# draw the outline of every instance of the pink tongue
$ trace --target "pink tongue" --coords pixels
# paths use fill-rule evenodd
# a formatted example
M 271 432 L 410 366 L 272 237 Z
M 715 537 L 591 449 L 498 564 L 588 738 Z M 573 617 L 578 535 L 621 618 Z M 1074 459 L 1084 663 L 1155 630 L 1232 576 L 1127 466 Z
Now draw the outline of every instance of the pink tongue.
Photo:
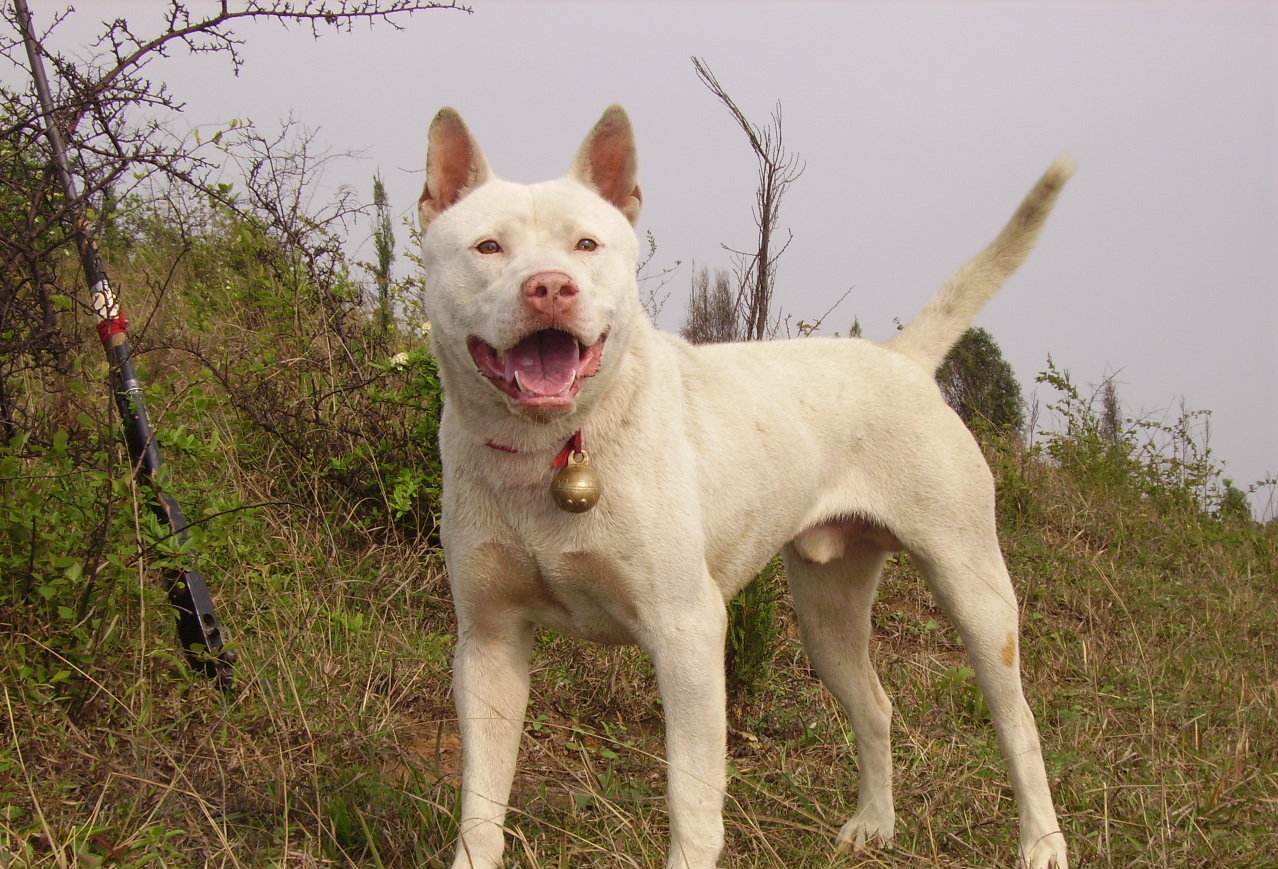
M 571 386 L 580 361 L 578 341 L 572 336 L 559 330 L 543 330 L 527 337 L 506 353 L 506 375 L 512 379 L 517 371 L 524 390 L 542 396 L 559 395 Z

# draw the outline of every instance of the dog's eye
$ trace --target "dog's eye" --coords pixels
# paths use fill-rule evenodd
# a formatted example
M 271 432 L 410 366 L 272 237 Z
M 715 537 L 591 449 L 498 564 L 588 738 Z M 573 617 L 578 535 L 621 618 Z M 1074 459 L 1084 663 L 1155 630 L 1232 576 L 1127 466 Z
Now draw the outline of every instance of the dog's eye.
M 594 251 L 599 247 L 598 242 L 590 238 L 581 238 L 576 244 L 576 250 L 588 252 Z
M 477 244 L 475 249 L 482 254 L 494 254 L 502 252 L 502 248 L 498 242 L 492 239 L 486 239 Z

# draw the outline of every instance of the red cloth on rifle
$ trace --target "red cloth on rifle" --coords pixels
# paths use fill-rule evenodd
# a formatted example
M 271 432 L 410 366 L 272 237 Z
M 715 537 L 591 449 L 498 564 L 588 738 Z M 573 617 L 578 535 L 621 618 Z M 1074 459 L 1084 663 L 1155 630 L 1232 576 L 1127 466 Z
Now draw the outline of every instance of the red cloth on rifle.
M 111 337 L 117 334 L 127 334 L 128 321 L 123 312 L 123 310 L 113 318 L 99 321 L 96 327 L 102 344 L 109 347 Z

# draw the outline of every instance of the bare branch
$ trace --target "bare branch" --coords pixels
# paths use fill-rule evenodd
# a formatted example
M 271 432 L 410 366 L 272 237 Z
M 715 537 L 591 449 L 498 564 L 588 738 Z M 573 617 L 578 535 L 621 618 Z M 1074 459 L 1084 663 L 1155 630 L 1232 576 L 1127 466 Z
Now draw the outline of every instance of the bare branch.
M 8 205 L 0 231 L 0 438 L 13 434 L 16 409 L 7 382 L 21 371 L 63 366 L 83 319 L 59 314 L 73 311 L 83 294 L 59 283 L 69 279 L 59 257 L 74 227 L 92 240 L 99 230 L 96 204 L 144 190 L 163 199 L 180 190 L 261 223 L 299 259 L 271 265 L 320 276 L 314 286 L 332 288 L 339 258 L 336 237 L 341 223 L 359 211 L 347 192 L 340 203 L 314 209 L 303 193 L 304 184 L 330 157 L 318 152 L 310 139 L 271 142 L 250 136 L 233 120 L 246 173 L 248 199 L 240 204 L 218 177 L 225 155 L 214 142 L 173 135 L 165 124 L 165 115 L 182 111 L 183 105 L 151 68 L 174 50 L 227 56 L 235 73 L 244 63 L 236 27 L 250 21 L 274 21 L 286 27 L 302 25 L 316 38 L 326 31 L 347 32 L 357 23 L 398 27 L 415 13 L 439 9 L 471 11 L 454 0 L 226 0 L 197 14 L 188 0 L 169 0 L 156 6 L 161 14 L 158 34 L 144 31 L 123 17 L 106 21 L 88 61 L 60 55 L 49 49 L 49 34 L 75 10 L 69 9 L 42 23 L 33 51 L 52 69 L 50 118 L 31 88 L 21 90 L 0 86 L 0 202 Z M 26 71 L 27 65 L 17 5 L 0 2 L 0 56 Z M 51 152 L 45 139 L 46 119 L 65 141 L 70 173 L 78 182 L 70 202 L 48 167 Z M 298 144 L 302 152 L 283 154 Z
M 771 311 L 777 262 L 794 237 L 791 232 L 778 248 L 775 241 L 779 219 L 781 202 L 788 187 L 802 175 L 805 165 L 798 155 L 785 149 L 780 102 L 773 108 L 768 126 L 760 126 L 750 121 L 727 92 L 704 60 L 693 57 L 692 62 L 699 79 L 728 110 L 747 138 L 757 163 L 757 183 L 753 213 L 757 234 L 755 248 L 747 252 L 724 247 L 737 255 L 734 270 L 738 286 L 737 307 L 744 322 L 743 339 L 761 340 L 774 334 L 779 327 L 780 317 L 773 318 Z
M 655 271 L 648 270 L 657 252 L 657 243 L 650 229 L 646 234 L 648 250 L 638 264 L 636 270 L 637 281 L 647 292 L 640 302 L 651 319 L 655 324 L 671 293 L 666 288 L 682 265 L 682 260 L 676 260 L 673 264 Z

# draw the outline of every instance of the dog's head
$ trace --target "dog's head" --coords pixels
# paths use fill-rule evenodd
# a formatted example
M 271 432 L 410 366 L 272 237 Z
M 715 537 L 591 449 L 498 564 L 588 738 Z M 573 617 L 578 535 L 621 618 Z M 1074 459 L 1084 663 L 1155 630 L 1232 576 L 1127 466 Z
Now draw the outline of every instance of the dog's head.
M 425 185 L 419 204 L 425 277 L 425 310 L 432 323 L 432 344 L 444 370 L 451 399 L 478 407 L 489 406 L 539 423 L 563 416 L 589 405 L 612 377 L 636 318 L 641 316 L 635 277 L 638 244 L 632 226 L 641 205 L 632 128 L 623 109 L 611 106 L 586 138 L 566 177 L 527 186 L 494 177 L 479 147 L 456 112 L 445 107 L 430 126 Z

